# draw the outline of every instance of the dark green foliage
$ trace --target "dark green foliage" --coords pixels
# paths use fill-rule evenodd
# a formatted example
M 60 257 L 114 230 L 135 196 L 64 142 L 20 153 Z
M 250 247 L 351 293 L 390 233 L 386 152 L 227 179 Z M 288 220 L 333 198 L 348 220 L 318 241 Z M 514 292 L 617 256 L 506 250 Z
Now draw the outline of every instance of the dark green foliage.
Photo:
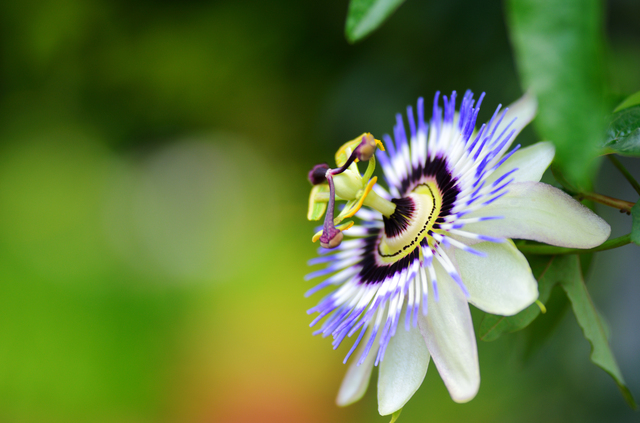
M 345 30 L 347 39 L 352 43 L 356 42 L 364 38 L 379 27 L 405 0 L 351 0 L 349 6 Z
M 607 152 L 614 152 L 621 155 L 634 156 L 640 156 L 640 104 L 632 107 L 626 108 L 612 115 L 609 122 L 603 146 Z
M 591 343 L 591 361 L 600 367 L 613 377 L 626 401 L 632 408 L 636 408 L 636 404 L 623 378 L 607 339 L 607 332 L 586 288 L 580 264 L 580 256 L 568 256 L 565 268 L 566 277 L 561 280 L 561 285 L 567 294 L 577 321 L 581 327 L 585 337 Z
M 541 341 L 547 338 L 555 325 L 564 314 L 566 300 L 554 295 L 554 301 L 549 301 L 553 288 L 558 284 L 563 288 L 570 302 L 577 321 L 581 327 L 586 338 L 592 345 L 591 361 L 600 367 L 613 377 L 625 399 L 631 407 L 635 408 L 636 404 L 625 382 L 608 343 L 606 331 L 599 315 L 592 302 L 584 282 L 583 272 L 588 266 L 582 266 L 581 257 L 577 255 L 567 255 L 565 256 L 532 256 L 528 258 L 539 284 L 539 302 L 549 305 L 545 325 L 536 325 L 526 347 L 525 354 L 529 355 L 538 345 Z M 483 341 L 493 341 L 505 333 L 518 331 L 530 325 L 540 314 L 540 308 L 537 304 L 533 304 L 521 312 L 513 316 L 499 316 L 487 314 L 480 325 L 479 336 Z
M 480 325 L 479 334 L 480 339 L 487 341 L 492 341 L 497 339 L 503 334 L 522 330 L 537 318 L 541 312 L 540 307 L 534 303 L 519 313 L 513 316 L 500 316 L 487 314 Z M 539 301 L 546 305 L 553 288 L 560 280 L 564 276 L 565 268 L 564 263 L 567 257 L 547 256 L 537 256 L 533 255 L 528 257 L 534 275 L 538 281 L 539 297 Z
M 615 108 L 614 113 L 618 112 L 627 108 L 632 107 L 638 105 L 640 105 L 640 91 L 633 94 L 628 97 L 623 101 Z
M 602 4 L 596 0 L 571 0 L 560 2 L 549 0 L 508 0 L 507 13 L 510 32 L 523 89 L 533 91 L 539 101 L 539 113 L 533 123 L 541 138 L 553 141 L 557 148 L 555 162 L 566 177 L 581 187 L 588 187 L 597 167 L 597 156 L 602 134 L 604 110 L 602 88 L 604 84 L 602 66 L 602 35 L 604 31 L 602 19 Z

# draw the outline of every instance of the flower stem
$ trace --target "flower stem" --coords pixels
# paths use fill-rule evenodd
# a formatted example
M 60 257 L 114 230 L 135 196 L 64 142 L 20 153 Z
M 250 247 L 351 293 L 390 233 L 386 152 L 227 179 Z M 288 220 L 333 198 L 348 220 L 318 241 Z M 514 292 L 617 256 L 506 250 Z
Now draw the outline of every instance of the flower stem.
M 606 156 L 613 164 L 622 174 L 633 187 L 638 194 L 640 194 L 640 185 L 629 172 L 619 160 L 614 156 L 614 155 L 610 154 Z
M 630 215 L 631 209 L 634 205 L 633 203 L 608 196 L 600 194 L 588 192 L 582 192 L 577 189 L 569 182 L 565 178 L 556 168 L 552 168 L 552 172 L 555 179 L 570 193 L 579 200 L 585 199 L 606 205 L 617 209 Z M 637 184 L 630 174 L 629 176 L 633 181 L 633 182 Z M 623 168 L 625 172 L 627 170 Z
M 589 200 L 615 208 L 630 214 L 631 208 L 635 205 L 630 202 L 599 194 L 586 192 L 584 193 L 578 193 L 577 195 L 578 199 L 584 199 Z
M 535 245 L 525 244 L 517 245 L 517 248 L 524 253 L 546 255 L 584 254 L 608 250 L 620 247 L 631 243 L 631 233 L 617 238 L 611 239 L 596 247 L 589 249 L 569 248 L 546 245 Z

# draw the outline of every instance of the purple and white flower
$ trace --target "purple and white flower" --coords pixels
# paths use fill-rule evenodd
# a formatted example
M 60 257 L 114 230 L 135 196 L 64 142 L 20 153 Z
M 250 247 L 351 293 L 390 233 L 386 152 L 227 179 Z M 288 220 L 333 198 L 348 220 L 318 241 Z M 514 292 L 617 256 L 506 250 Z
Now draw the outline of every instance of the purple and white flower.
M 337 398 L 338 405 L 348 405 L 363 397 L 374 365 L 379 366 L 378 389 L 379 414 L 388 415 L 402 408 L 423 382 L 431 358 L 455 402 L 467 402 L 478 393 L 480 379 L 476 342 L 468 303 L 492 314 L 514 315 L 533 303 L 538 298 L 537 283 L 525 258 L 509 238 L 533 240 L 564 247 L 591 248 L 605 242 L 611 227 L 594 213 L 558 189 L 538 181 L 554 157 L 554 145 L 545 141 L 526 148 L 510 148 L 516 135 L 535 117 L 536 100 L 527 95 L 503 111 L 499 106 L 488 123 L 476 128 L 477 116 L 484 94 L 476 101 L 468 90 L 456 112 L 456 93 L 439 101 L 439 93 L 435 96 L 431 121 L 425 121 L 423 98 L 418 99 L 416 116 L 411 106 L 407 108 L 408 133 L 402 115 L 398 113 L 393 137 L 387 136 L 374 155 L 370 154 L 381 143 L 367 133 L 344 145 L 337 153 L 338 169 L 319 164 L 309 175 L 315 185 L 310 198 L 309 218 L 316 221 L 326 212 L 323 230 L 315 234 L 324 246 L 310 264 L 325 264 L 323 268 L 308 275 L 306 279 L 326 278 L 307 295 L 325 288 L 333 288 L 309 313 L 319 313 L 312 325 L 321 324 L 315 334 L 332 335 L 335 349 L 348 337 L 356 338 L 345 359 L 351 361 Z M 382 188 L 373 174 L 376 158 L 383 168 L 387 189 Z M 338 216 L 334 218 L 334 201 L 348 201 Z M 368 161 L 368 169 L 361 175 L 357 162 Z M 354 215 L 358 222 L 339 223 Z

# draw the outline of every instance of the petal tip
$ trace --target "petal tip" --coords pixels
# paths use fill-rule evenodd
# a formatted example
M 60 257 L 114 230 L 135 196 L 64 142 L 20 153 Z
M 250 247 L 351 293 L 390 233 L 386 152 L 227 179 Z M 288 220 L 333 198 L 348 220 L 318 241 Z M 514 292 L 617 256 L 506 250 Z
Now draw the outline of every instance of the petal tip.
M 470 401 L 475 398 L 479 390 L 479 381 L 476 386 L 472 388 L 468 391 L 463 393 L 464 394 L 458 394 L 454 395 L 454 394 L 450 392 L 451 397 L 453 401 L 460 404 L 469 402 Z
M 336 400 L 336 404 L 340 407 L 345 407 L 354 403 L 361 399 L 367 391 L 373 367 L 373 359 L 376 354 L 369 354 L 367 356 L 362 364 L 358 365 L 358 361 L 353 361 L 349 367 L 341 385 Z
M 611 228 L 608 223 L 598 216 L 596 216 L 599 221 L 599 227 L 595 229 L 599 232 L 594 235 L 594 245 L 586 248 L 592 248 L 600 245 L 606 241 L 610 236 L 611 232 Z
M 339 407 L 345 407 L 350 405 L 360 400 L 364 395 L 366 391 L 366 387 L 362 392 L 357 392 L 347 389 L 343 389 L 341 388 L 336 399 L 336 405 Z
M 455 386 L 447 385 L 448 390 L 453 401 L 460 404 L 469 402 L 474 399 L 477 394 L 479 390 L 480 384 L 480 376 L 478 371 L 475 375 L 468 375 L 471 376 L 467 380 L 463 381 L 459 380 Z
M 380 415 L 389 415 L 401 409 L 411 398 L 420 387 L 426 374 L 430 359 L 430 355 L 423 337 L 416 327 L 409 330 L 399 329 L 390 341 L 385 358 L 381 363 L 378 378 L 378 411 Z M 405 306 L 402 312 L 407 312 Z
M 399 407 L 395 406 L 396 407 L 389 405 L 391 404 L 383 404 L 379 402 L 378 407 L 378 411 L 381 416 L 385 416 L 390 415 L 402 408 L 402 406 Z
M 475 217 L 486 215 L 503 215 L 505 219 L 498 221 L 488 221 L 476 223 L 472 223 L 465 227 L 469 231 L 488 236 L 535 240 L 552 245 L 570 248 L 588 249 L 600 245 L 609 237 L 611 230 L 610 226 L 602 218 L 567 194 L 557 188 L 541 182 L 528 181 L 511 183 L 509 193 L 496 202 L 488 206 L 479 213 L 469 215 Z

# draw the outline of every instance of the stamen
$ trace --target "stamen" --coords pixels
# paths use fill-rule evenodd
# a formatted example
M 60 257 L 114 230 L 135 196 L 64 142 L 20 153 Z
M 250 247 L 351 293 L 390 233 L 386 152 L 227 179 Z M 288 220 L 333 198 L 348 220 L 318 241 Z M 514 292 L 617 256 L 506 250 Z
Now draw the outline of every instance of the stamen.
M 362 161 L 369 161 L 373 156 L 378 145 L 384 151 L 382 144 L 378 141 L 369 133 L 366 133 L 362 135 L 359 143 L 355 147 L 344 164 L 343 164 L 337 169 L 332 169 L 328 170 L 334 175 L 337 175 L 345 171 L 356 159 Z M 338 152 L 337 157 L 345 155 L 357 139 L 345 144 Z
M 362 136 L 362 141 L 354 151 L 357 157 L 361 161 L 367 161 L 371 159 L 375 152 L 377 144 L 373 136 L 369 133 Z

